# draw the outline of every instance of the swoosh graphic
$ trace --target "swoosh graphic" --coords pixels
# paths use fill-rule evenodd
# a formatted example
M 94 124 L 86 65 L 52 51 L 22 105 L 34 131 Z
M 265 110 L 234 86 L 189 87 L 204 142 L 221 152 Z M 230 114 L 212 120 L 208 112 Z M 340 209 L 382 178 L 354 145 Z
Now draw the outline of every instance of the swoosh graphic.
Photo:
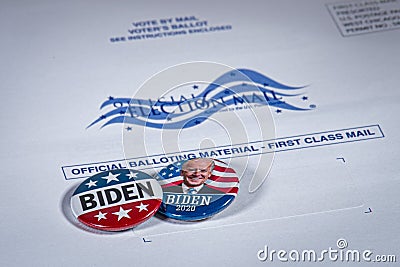
M 100 109 L 112 105 L 114 109 L 106 113 L 88 125 L 87 129 L 98 123 L 103 123 L 102 128 L 109 125 L 117 123 L 126 123 L 161 129 L 172 129 L 189 128 L 197 125 L 205 121 L 206 119 L 222 109 L 232 105 L 250 103 L 256 103 L 260 105 L 267 105 L 281 109 L 296 111 L 301 111 L 310 110 L 310 108 L 302 108 L 294 105 L 287 102 L 287 98 L 298 96 L 302 94 L 294 91 L 304 88 L 306 86 L 295 87 L 286 85 L 278 82 L 258 72 L 247 69 L 239 69 L 223 74 L 210 84 L 202 91 L 188 99 L 184 98 L 179 101 L 170 101 L 160 100 L 154 101 L 149 99 L 125 98 L 110 98 L 101 104 Z M 180 112 L 172 112 L 171 108 L 179 109 Z M 182 110 L 182 105 L 190 109 L 186 111 Z M 253 93 L 253 96 L 245 96 L 244 93 Z M 241 83 L 229 86 L 227 85 L 233 83 Z M 254 84 L 248 83 L 250 79 Z M 286 101 L 280 100 L 285 97 Z M 197 109 L 192 109 L 194 105 Z M 258 93 L 262 95 L 254 95 Z

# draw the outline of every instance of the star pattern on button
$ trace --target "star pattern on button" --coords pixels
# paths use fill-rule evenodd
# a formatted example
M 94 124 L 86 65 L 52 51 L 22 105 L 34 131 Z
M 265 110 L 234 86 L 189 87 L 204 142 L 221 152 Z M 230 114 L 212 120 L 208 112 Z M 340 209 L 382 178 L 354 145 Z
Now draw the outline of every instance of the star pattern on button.
M 131 179 L 137 178 L 138 173 L 136 172 L 129 172 L 129 174 L 127 174 L 127 176 L 130 180 Z
M 107 219 L 105 215 L 108 213 L 102 213 L 100 210 L 99 213 L 100 214 L 93 216 L 99 219 L 97 220 L 100 221 L 102 219 Z
M 124 218 L 129 218 L 129 219 L 131 218 L 128 213 L 133 209 L 130 209 L 124 210 L 121 206 L 118 212 L 111 213 L 118 216 L 118 220 L 119 222 L 122 218 L 126 217 Z
M 117 181 L 118 183 L 119 179 L 117 177 L 121 174 L 112 174 L 112 172 L 109 172 L 108 176 L 106 176 L 101 178 L 107 180 L 107 184 L 108 184 L 112 181 Z
M 177 176 L 178 175 L 181 169 L 178 167 L 177 166 L 179 166 L 183 163 L 178 162 L 180 163 L 175 164 L 177 165 L 175 166 L 173 165 L 163 169 L 160 171 L 159 176 L 160 174 L 162 178 L 169 178 Z
M 89 182 L 84 185 L 87 185 L 89 189 L 90 188 L 93 186 L 97 186 L 97 180 L 95 181 L 90 180 Z
M 146 205 L 141 202 L 139 206 L 137 206 L 135 207 L 139 209 L 138 213 L 139 212 L 144 211 L 142 210 L 148 211 L 147 206 L 148 208 L 149 204 L 146 204 Z

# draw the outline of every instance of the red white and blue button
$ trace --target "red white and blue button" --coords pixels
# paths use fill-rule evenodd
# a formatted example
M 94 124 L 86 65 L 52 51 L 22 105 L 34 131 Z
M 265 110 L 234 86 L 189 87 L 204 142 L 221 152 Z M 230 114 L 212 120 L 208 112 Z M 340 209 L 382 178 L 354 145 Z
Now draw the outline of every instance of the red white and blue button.
M 163 188 L 163 201 L 159 209 L 159 213 L 166 217 L 181 221 L 193 221 L 205 219 L 219 213 L 230 205 L 237 195 L 239 187 L 239 180 L 234 170 L 225 163 L 219 160 L 206 158 L 197 158 L 174 163 L 162 169 L 158 174 L 157 180 Z
M 132 228 L 142 223 L 154 215 L 157 211 L 162 201 L 162 188 L 154 178 L 147 174 L 139 171 L 126 169 L 118 169 L 99 173 L 83 181 L 76 189 L 71 198 L 71 205 L 72 211 L 79 221 L 86 225 L 96 229 L 107 231 L 120 231 Z

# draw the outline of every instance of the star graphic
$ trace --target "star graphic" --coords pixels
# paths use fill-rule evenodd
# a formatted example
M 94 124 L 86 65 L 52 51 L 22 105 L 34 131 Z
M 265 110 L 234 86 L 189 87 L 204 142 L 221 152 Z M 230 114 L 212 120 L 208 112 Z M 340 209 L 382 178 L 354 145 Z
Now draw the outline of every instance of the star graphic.
M 283 111 L 279 109 L 278 110 L 277 108 L 276 113 L 281 113 Z
M 96 182 L 97 184 L 97 181 L 94 181 L 90 180 L 89 182 L 84 185 L 87 185 L 89 189 L 90 188 L 93 186 L 97 186 Z
M 182 164 L 179 162 L 175 165 L 180 166 Z
M 193 89 L 196 89 L 194 90 L 198 89 L 198 86 L 197 85 L 193 85 Z
M 107 180 L 107 184 L 111 182 L 112 181 L 119 181 L 119 179 L 117 177 L 121 174 L 114 175 L 116 174 L 112 174 L 112 172 L 109 172 L 108 176 L 103 177 L 101 178 Z
M 132 131 L 132 127 L 129 126 L 127 127 L 126 128 L 127 131 Z
M 268 83 L 264 83 L 263 86 L 265 87 L 270 85 Z
M 100 118 L 101 119 L 103 119 L 108 118 L 104 115 L 101 115 Z
M 100 210 L 99 213 L 100 214 L 93 216 L 99 219 L 97 220 L 100 221 L 102 219 L 107 219 L 105 215 L 108 213 L 102 213 Z
M 109 96 L 109 100 L 113 100 L 114 98 L 115 97 Z
M 133 209 L 124 210 L 121 206 L 120 209 L 118 212 L 111 213 L 118 216 L 118 220 L 119 222 L 122 218 L 126 217 L 127 218 L 132 218 L 127 214 Z
M 230 73 L 231 76 L 235 76 L 236 74 L 233 72 Z
M 225 94 L 229 94 L 230 93 L 230 89 L 229 91 L 228 89 L 224 91 Z
M 308 97 L 307 96 L 303 96 L 302 99 L 303 101 L 308 100 Z
M 173 118 L 167 117 L 167 121 L 171 121 L 172 119 Z
M 196 119 L 194 123 L 197 125 L 201 123 L 201 121 L 197 120 Z
M 135 207 L 139 209 L 138 213 L 139 212 L 140 212 L 144 210 L 148 211 L 147 207 L 150 205 L 147 204 L 145 205 L 141 202 L 139 206 L 137 206 Z
M 175 168 L 172 166 L 168 169 L 173 170 Z
M 171 173 L 167 176 L 172 177 L 174 175 Z
M 129 179 L 132 179 L 137 178 L 138 173 L 136 172 L 129 172 L 129 174 L 127 175 Z
M 181 170 L 177 169 L 176 168 L 175 172 L 179 172 Z
M 166 176 L 164 175 L 168 174 L 164 171 L 162 174 L 162 176 Z
M 125 114 L 125 111 L 122 110 L 118 113 L 122 115 Z

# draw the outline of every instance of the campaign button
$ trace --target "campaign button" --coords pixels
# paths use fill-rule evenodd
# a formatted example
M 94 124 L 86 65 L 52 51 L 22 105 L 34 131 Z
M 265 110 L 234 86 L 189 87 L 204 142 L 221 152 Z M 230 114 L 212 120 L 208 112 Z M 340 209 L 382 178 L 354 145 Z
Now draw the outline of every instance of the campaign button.
M 154 178 L 147 174 L 139 171 L 126 169 L 118 169 L 99 173 L 83 181 L 76 189 L 71 198 L 71 208 L 73 213 L 79 221 L 86 225 L 96 229 L 108 231 L 119 231 L 131 228 L 145 221 L 154 215 L 157 211 L 162 201 L 162 189 L 159 183 Z
M 234 170 L 225 163 L 219 160 L 207 158 L 196 158 L 191 160 L 180 161 L 170 165 L 160 171 L 157 178 L 163 190 L 163 196 L 162 203 L 159 209 L 159 213 L 169 218 L 184 221 L 193 221 L 205 219 L 219 213 L 230 205 L 237 195 L 239 186 L 239 180 Z

